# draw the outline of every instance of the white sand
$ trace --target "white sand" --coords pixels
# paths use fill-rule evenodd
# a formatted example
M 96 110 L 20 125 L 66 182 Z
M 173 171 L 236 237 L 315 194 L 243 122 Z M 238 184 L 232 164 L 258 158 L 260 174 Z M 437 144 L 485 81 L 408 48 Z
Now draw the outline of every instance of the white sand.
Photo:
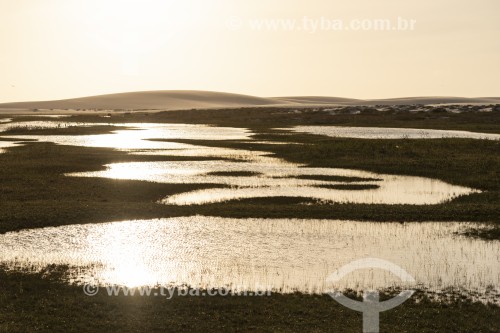
M 219 108 L 228 107 L 272 105 L 282 103 L 272 99 L 236 94 L 214 92 L 196 91 L 149 91 L 145 92 L 135 92 L 105 95 L 63 100 L 14 103 L 10 103 L 0 104 L 0 108 L 21 109 L 122 109 L 128 110 L 149 109 L 174 110 L 200 108 Z
M 0 112 L 4 110 L 51 109 L 71 109 L 130 110 L 177 110 L 211 108 L 243 107 L 256 106 L 292 106 L 333 105 L 380 105 L 437 104 L 495 104 L 500 103 L 500 98 L 491 97 L 487 98 L 434 97 L 419 97 L 373 100 L 366 100 L 332 97 L 312 96 L 278 97 L 265 98 L 246 95 L 216 92 L 198 91 L 146 91 L 104 95 L 53 101 L 41 101 L 0 104 Z

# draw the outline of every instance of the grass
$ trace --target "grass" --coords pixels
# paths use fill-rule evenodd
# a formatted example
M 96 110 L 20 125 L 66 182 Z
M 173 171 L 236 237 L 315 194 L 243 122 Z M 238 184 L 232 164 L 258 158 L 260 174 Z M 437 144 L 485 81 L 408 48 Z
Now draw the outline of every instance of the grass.
M 472 228 L 463 234 L 467 236 L 478 238 L 486 240 L 500 240 L 500 228 L 496 227 L 492 227 L 494 228 L 480 229 Z
M 444 112 L 408 112 L 410 107 L 395 106 L 388 112 L 374 112 L 372 107 L 345 107 L 344 110 L 359 110 L 363 113 L 357 115 L 345 114 L 332 114 L 321 110 L 325 108 L 302 108 L 300 113 L 295 112 L 297 108 L 250 108 L 211 110 L 193 110 L 169 111 L 149 114 L 145 113 L 113 114 L 110 118 L 106 118 L 106 122 L 126 123 L 143 122 L 176 123 L 209 124 L 213 125 L 255 128 L 261 128 L 265 129 L 298 125 L 321 125 L 354 126 L 385 127 L 460 130 L 491 133 L 500 133 L 500 112 L 466 112 L 457 114 Z M 64 119 L 68 121 L 93 122 L 99 122 L 103 119 L 90 114 L 75 116 Z
M 92 135 L 109 134 L 115 131 L 120 130 L 131 129 L 124 127 L 120 127 L 109 125 L 84 126 L 72 125 L 68 125 L 64 123 L 61 123 L 61 126 L 57 128 L 49 128 L 41 126 L 23 125 L 14 125 L 1 134 L 5 135 L 76 135 Z
M 375 221 L 473 221 L 493 223 L 489 230 L 470 230 L 467 235 L 495 241 L 500 239 L 500 143 L 493 141 L 454 139 L 432 140 L 373 140 L 339 139 L 274 131 L 270 128 L 295 125 L 318 124 L 324 125 L 410 127 L 469 130 L 500 133 L 499 113 L 444 114 L 440 113 L 413 114 L 407 113 L 383 114 L 334 115 L 305 109 L 300 114 L 284 109 L 246 109 L 169 112 L 156 114 L 119 114 L 105 120 L 112 122 L 178 122 L 251 127 L 259 133 L 255 139 L 295 143 L 303 145 L 260 145 L 249 142 L 213 141 L 182 141 L 210 146 L 265 150 L 288 161 L 314 166 L 359 169 L 381 173 L 414 175 L 441 179 L 451 183 L 481 189 L 484 193 L 459 198 L 449 203 L 434 206 L 325 204 L 306 198 L 259 198 L 196 206 L 160 205 L 158 201 L 168 195 L 222 185 L 198 184 L 158 184 L 138 181 L 65 177 L 64 173 L 103 170 L 105 165 L 112 163 L 169 160 L 198 160 L 207 158 L 153 156 L 135 156 L 111 149 L 62 146 L 46 143 L 25 142 L 24 146 L 9 148 L 0 157 L 0 233 L 28 228 L 74 224 L 193 215 L 197 214 L 232 217 L 270 217 L 343 219 Z M 170 300 L 160 297 L 109 297 L 103 294 L 93 297 L 85 297 L 81 288 L 63 283 L 66 268 L 53 266 L 40 273 L 7 272 L 0 267 L 0 332 L 197 332 L 218 331 L 309 332 L 361 332 L 361 315 L 339 305 L 327 296 L 295 294 L 266 297 L 176 297 Z M 423 296 L 419 302 L 413 299 L 401 306 L 381 315 L 381 332 L 497 332 L 500 325 L 500 307 L 468 302 L 436 303 Z M 116 128 L 99 126 L 82 128 L 38 129 L 19 134 L 104 134 Z M 94 116 L 76 116 L 69 119 L 78 122 L 101 122 L 102 118 Z M 216 175 L 247 176 L 251 174 L 232 174 L 225 172 Z
M 376 181 L 380 181 L 380 179 L 371 178 L 351 177 L 338 176 L 322 175 L 299 175 L 294 177 L 294 178 L 310 180 L 328 181 L 335 182 L 359 182 Z
M 85 296 L 81 287 L 69 285 L 61 282 L 67 268 L 54 266 L 36 274 L 0 271 L 0 332 L 18 333 L 31 332 L 96 332 L 209 332 L 213 331 L 224 332 L 360 332 L 362 325 L 361 314 L 343 307 L 326 295 L 311 295 L 297 294 L 254 297 L 227 296 L 203 297 L 189 297 L 175 296 L 170 300 L 164 297 L 110 296 L 104 291 L 93 297 Z M 435 303 L 422 295 L 417 303 L 415 297 L 395 309 L 381 314 L 381 332 L 497 332 L 500 325 L 500 307 L 469 302 Z
M 341 184 L 337 184 L 335 185 L 317 185 L 314 187 L 322 188 L 338 190 L 351 190 L 355 191 L 360 190 L 372 190 L 377 189 L 380 187 L 377 185 L 369 185 L 358 184 L 360 185 L 353 184 L 349 184 L 345 185 Z
M 257 172 L 243 171 L 221 171 L 219 172 L 211 172 L 207 173 L 207 175 L 212 176 L 219 176 L 238 177 L 248 177 L 257 176 L 261 174 Z
M 305 144 L 308 149 L 298 149 L 291 145 L 283 145 L 272 147 L 272 152 L 277 156 L 296 163 L 303 163 L 315 167 L 352 168 L 381 173 L 418 176 L 436 178 L 459 185 L 474 187 L 486 190 L 500 190 L 500 184 L 499 170 L 500 164 L 500 141 L 496 141 L 465 139 L 431 139 L 413 140 L 409 139 L 389 140 L 380 139 L 376 140 L 335 138 L 311 135 L 296 134 L 282 135 L 273 133 L 269 134 L 256 135 L 256 139 L 263 140 L 288 140 Z
M 0 154 L 0 233 L 22 229 L 69 224 L 94 223 L 134 219 L 143 219 L 201 214 L 227 217 L 302 218 L 346 219 L 373 221 L 472 221 L 492 223 L 497 229 L 500 224 L 500 141 L 457 139 L 419 140 L 373 140 L 333 138 L 256 128 L 255 139 L 297 143 L 302 145 L 261 145 L 250 142 L 233 141 L 181 140 L 176 141 L 208 146 L 267 151 L 288 161 L 319 167 L 358 169 L 381 173 L 420 176 L 440 179 L 450 183 L 479 189 L 485 192 L 459 198 L 447 203 L 434 206 L 325 204 L 315 201 L 293 198 L 245 199 L 213 204 L 186 206 L 161 205 L 157 202 L 168 195 L 222 185 L 176 184 L 159 184 L 135 181 L 94 178 L 80 178 L 64 177 L 63 173 L 103 170 L 106 163 L 170 160 L 203 160 L 208 158 L 151 156 L 135 156 L 110 149 L 59 146 L 48 143 L 32 143 L 26 142 L 25 146 L 9 148 L 7 154 Z M 484 114 L 467 115 L 471 128 L 483 123 Z M 164 117 L 164 114 L 146 116 L 133 114 L 125 117 L 143 117 L 150 121 L 155 117 Z M 335 181 L 360 181 L 361 179 L 317 178 L 313 179 Z M 498 232 L 489 232 L 487 239 L 498 239 Z M 246 176 L 251 174 L 236 174 L 223 172 L 216 175 Z M 89 127 L 80 130 L 100 131 L 108 129 Z M 57 133 L 61 129 L 51 129 L 51 134 Z M 100 121 L 100 117 L 93 117 L 94 121 Z
M 65 177 L 64 173 L 103 170 L 105 164 L 128 161 L 173 160 L 197 160 L 201 158 L 193 157 L 130 156 L 126 153 L 109 149 L 60 146 L 49 143 L 33 143 L 11 149 L 8 153 L 0 154 L 0 181 L 1 185 L 0 200 L 0 233 L 27 228 L 34 228 L 72 224 L 112 221 L 139 218 L 152 218 L 164 216 L 176 216 L 184 213 L 157 203 L 161 199 L 168 195 L 209 187 L 217 187 L 221 185 L 160 184 L 136 181 L 90 178 Z
M 356 205 L 348 204 L 295 206 L 291 205 L 274 206 L 271 197 L 264 206 L 260 201 L 255 205 L 253 199 L 243 200 L 219 204 L 222 208 L 217 216 L 231 216 L 236 213 L 239 217 L 274 217 L 327 218 L 384 221 L 466 221 L 489 222 L 500 225 L 500 141 L 494 141 L 465 139 L 381 140 L 346 139 L 300 134 L 286 134 L 271 132 L 254 137 L 258 140 L 285 140 L 302 143 L 307 149 L 297 149 L 297 145 L 258 146 L 259 150 L 268 151 L 279 157 L 291 162 L 307 164 L 314 167 L 325 167 L 357 169 L 386 174 L 421 176 L 443 180 L 452 184 L 465 186 L 481 190 L 483 193 L 461 197 L 447 203 L 428 206 L 396 205 Z M 175 140 L 178 142 L 218 146 L 238 149 L 257 149 L 254 143 L 183 140 Z M 203 207 L 196 207 L 196 210 L 207 211 L 211 204 Z
M 299 205 L 285 198 L 248 199 L 214 204 L 187 206 L 168 206 L 157 203 L 166 196 L 191 190 L 222 186 L 206 184 L 160 184 L 136 181 L 95 178 L 64 177 L 64 173 L 103 170 L 103 165 L 111 163 L 165 160 L 201 160 L 190 157 L 134 156 L 110 149 L 61 146 L 48 143 L 28 143 L 24 146 L 10 148 L 8 153 L 0 154 L 0 182 L 2 190 L 0 194 L 0 232 L 57 225 L 105 222 L 132 219 L 144 219 L 201 214 L 229 217 L 283 217 L 348 219 L 374 221 L 471 221 L 499 223 L 500 186 L 499 182 L 500 159 L 496 142 L 452 139 L 446 140 L 383 142 L 368 140 L 341 140 L 318 138 L 309 138 L 320 141 L 307 143 L 311 147 L 298 153 L 291 147 L 284 145 L 272 147 L 277 155 L 296 162 L 309 160 L 313 166 L 326 166 L 356 168 L 379 172 L 419 175 L 443 179 L 452 183 L 481 189 L 486 192 L 456 199 L 452 202 L 433 206 L 327 204 Z M 400 145 L 401 149 L 389 149 L 390 145 Z M 488 150 L 492 154 L 484 160 Z M 445 158 L 451 155 L 455 158 Z

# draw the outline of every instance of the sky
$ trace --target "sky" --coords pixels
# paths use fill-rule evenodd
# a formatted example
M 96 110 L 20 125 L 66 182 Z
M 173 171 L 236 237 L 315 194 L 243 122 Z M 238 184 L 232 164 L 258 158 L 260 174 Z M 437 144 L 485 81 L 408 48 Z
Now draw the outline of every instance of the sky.
M 500 96 L 500 0 L 186 0 L 0 0 L 0 102 L 62 99 L 119 92 L 152 90 L 202 90 L 232 92 L 266 97 L 283 96 L 332 96 L 356 98 L 382 98 L 416 96 L 444 96 L 487 97 Z

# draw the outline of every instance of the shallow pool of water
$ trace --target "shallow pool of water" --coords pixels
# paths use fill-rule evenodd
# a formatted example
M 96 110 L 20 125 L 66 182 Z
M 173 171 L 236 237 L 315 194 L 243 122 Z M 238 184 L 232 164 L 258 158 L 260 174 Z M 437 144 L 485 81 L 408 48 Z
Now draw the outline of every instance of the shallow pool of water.
M 110 134 L 88 135 L 4 135 L 3 138 L 35 140 L 41 142 L 50 142 L 61 145 L 101 148 L 112 148 L 127 151 L 132 154 L 187 156 L 196 156 L 238 158 L 248 156 L 255 156 L 267 154 L 260 152 L 250 152 L 231 149 L 206 147 L 172 142 L 155 141 L 151 139 L 167 140 L 171 139 L 224 140 L 249 140 L 252 133 L 246 129 L 240 128 L 214 127 L 202 125 L 168 124 L 103 124 L 76 123 L 56 121 L 28 121 L 0 126 L 0 131 L 5 131 L 12 127 L 43 128 L 51 129 L 64 128 L 71 126 L 94 126 L 107 125 L 116 126 L 117 130 Z M 130 129 L 122 129 L 126 126 Z
M 373 289 L 404 285 L 389 273 L 376 270 L 362 270 L 347 276 L 333 286 L 326 282 L 328 276 L 344 265 L 356 260 L 369 257 L 387 260 L 401 267 L 416 279 L 418 287 L 437 291 L 452 287 L 468 293 L 497 298 L 500 284 L 500 243 L 467 238 L 456 234 L 476 225 L 471 223 L 382 223 L 329 220 L 269 219 L 238 219 L 195 216 L 190 217 L 69 226 L 12 232 L 0 236 L 0 262 L 19 267 L 42 267 L 49 264 L 66 264 L 88 268 L 74 271 L 74 279 L 80 283 L 91 282 L 132 286 L 147 285 L 189 285 L 195 287 L 237 287 L 250 290 L 262 288 L 283 292 L 324 293 L 332 288 Z
M 202 204 L 249 198 L 276 197 L 299 197 L 316 199 L 328 203 L 391 204 L 409 204 L 418 205 L 443 203 L 463 195 L 480 192 L 477 190 L 445 183 L 439 180 L 417 177 L 378 174 L 355 170 L 324 168 L 309 168 L 305 165 L 290 163 L 274 157 L 269 153 L 251 150 L 212 147 L 167 141 L 177 139 L 206 140 L 232 140 L 252 142 L 252 131 L 242 128 L 216 127 L 201 125 L 169 124 L 115 124 L 117 130 L 110 134 L 94 135 L 38 135 L 4 136 L 9 138 L 30 139 L 58 144 L 88 147 L 103 147 L 124 150 L 132 154 L 175 156 L 191 156 L 226 159 L 214 161 L 197 161 L 125 163 L 108 165 L 106 171 L 75 173 L 67 176 L 139 180 L 164 183 L 221 184 L 230 186 L 230 188 L 208 189 L 183 193 L 165 198 L 163 202 L 167 204 L 183 205 Z M 353 183 L 300 179 L 307 175 L 370 178 L 375 178 L 367 189 L 362 187 L 367 182 L 360 181 Z M 68 126 L 73 123 L 50 121 L 26 122 L 24 126 L 43 126 L 50 128 Z M 253 172 L 259 174 L 246 177 L 213 175 L 218 172 Z M 351 188 L 332 188 L 331 185 L 359 185 Z M 128 125 L 128 129 L 119 128 Z
M 5 148 L 8 148 L 13 147 L 17 145 L 16 142 L 2 141 L 0 141 L 0 153 L 4 153 L 6 151 Z
M 72 115 L 54 114 L 29 114 L 27 115 L 23 115 L 23 117 L 32 117 L 49 118 L 57 119 L 62 118 L 68 118 L 72 116 Z
M 57 121 L 35 121 L 4 125 L 5 130 L 11 126 L 19 126 L 53 128 L 62 128 L 70 126 L 98 126 L 103 125 L 116 126 L 117 130 L 111 134 L 91 135 L 22 135 L 22 138 L 35 139 L 44 142 L 53 142 L 59 144 L 92 147 L 98 147 L 122 149 L 170 149 L 174 143 L 149 141 L 149 139 L 159 139 L 163 140 L 176 139 L 207 140 L 244 140 L 249 139 L 252 132 L 247 129 L 241 128 L 215 127 L 204 125 L 172 124 L 159 124 L 137 123 L 118 124 L 98 123 L 94 124 L 88 123 L 76 123 Z M 126 130 L 120 130 L 120 127 L 126 127 L 131 128 Z
M 132 286 L 145 285 L 189 285 L 195 287 L 235 287 L 239 289 L 264 289 L 285 292 L 301 291 L 322 293 L 333 288 L 383 288 L 402 285 L 392 275 L 373 270 L 364 270 L 347 277 L 332 287 L 325 279 L 337 269 L 353 260 L 374 257 L 391 261 L 408 271 L 422 288 L 439 291 L 452 286 L 469 294 L 477 293 L 483 297 L 498 300 L 500 272 L 500 243 L 467 238 L 455 235 L 471 227 L 482 227 L 471 223 L 420 223 L 408 224 L 318 220 L 276 219 L 230 219 L 196 216 L 179 218 L 57 227 L 0 234 L 0 262 L 15 267 L 38 269 L 49 264 L 67 264 L 79 267 L 73 271 L 72 279 L 80 283 L 91 282 Z M 215 157 L 222 160 L 121 163 L 107 165 L 105 171 L 68 174 L 73 177 L 98 177 L 172 183 L 220 184 L 228 187 L 187 192 L 164 198 L 163 203 L 179 205 L 203 204 L 237 199 L 263 197 L 294 197 L 313 198 L 329 204 L 339 202 L 379 204 L 437 204 L 480 191 L 427 178 L 380 174 L 358 170 L 327 168 L 311 168 L 305 165 L 290 163 L 263 151 L 223 148 L 155 140 L 183 139 L 252 141 L 252 132 L 247 129 L 175 124 L 115 124 L 117 130 L 112 134 L 71 136 L 7 136 L 12 139 L 32 139 L 64 145 L 113 148 L 126 151 L 130 154 L 149 155 Z M 64 122 L 28 122 L 30 126 L 41 126 L 45 128 L 60 128 Z M 0 149 L 14 146 L 15 142 L 0 141 Z M 350 189 L 327 188 L 338 185 L 354 187 Z
M 268 156 L 262 156 L 256 160 L 249 159 L 244 162 L 218 161 L 185 161 L 122 163 L 108 165 L 106 171 L 74 173 L 69 176 L 139 180 L 163 183 L 216 184 L 230 185 L 230 188 L 222 188 L 206 189 L 178 194 L 166 198 L 162 201 L 167 204 L 183 205 L 202 204 L 249 198 L 274 197 L 296 197 L 311 198 L 331 203 L 386 204 L 401 204 L 424 205 L 439 204 L 463 195 L 479 192 L 470 188 L 452 185 L 441 181 L 427 178 L 379 174 L 355 170 L 328 168 L 309 168 L 301 165 L 289 163 Z M 355 190 L 349 189 L 336 189 L 320 187 L 326 185 L 377 185 L 370 189 Z M 337 176 L 339 181 L 301 179 L 308 176 Z M 216 175 L 222 172 L 245 172 L 258 174 L 243 177 L 237 176 Z M 360 179 L 354 182 L 348 179 L 353 177 Z
M 331 137 L 350 138 L 373 139 L 430 139 L 453 138 L 483 139 L 492 140 L 500 140 L 500 134 L 479 133 L 466 131 L 443 130 L 421 129 L 399 128 L 365 127 L 350 127 L 328 126 L 297 126 L 292 128 L 283 128 L 280 130 L 287 130 L 295 132 L 329 136 Z
M 114 124 L 100 123 L 95 123 L 69 122 L 49 120 L 42 120 L 11 122 L 11 119 L 9 122 L 1 123 L 0 126 L 0 132 L 4 132 L 13 129 L 29 130 L 32 129 L 62 129 L 70 127 L 84 127 L 101 126 L 105 125 L 109 126 Z

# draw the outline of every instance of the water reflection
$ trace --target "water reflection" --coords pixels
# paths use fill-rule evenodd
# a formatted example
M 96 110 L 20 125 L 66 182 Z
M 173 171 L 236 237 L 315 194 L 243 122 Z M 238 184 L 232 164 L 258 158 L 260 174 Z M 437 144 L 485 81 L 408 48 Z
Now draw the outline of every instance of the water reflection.
M 249 140 L 252 133 L 246 129 L 240 128 L 214 127 L 203 125 L 165 124 L 91 124 L 62 122 L 40 121 L 38 122 L 21 122 L 14 125 L 8 124 L 0 127 L 0 131 L 4 131 L 14 126 L 32 128 L 64 128 L 70 126 L 111 125 L 116 126 L 117 130 L 110 134 L 90 135 L 6 135 L 2 137 L 13 139 L 36 140 L 40 142 L 51 142 L 56 144 L 100 148 L 112 148 L 127 151 L 132 154 L 183 156 L 204 156 L 208 158 L 217 157 L 247 160 L 257 156 L 268 154 L 263 152 L 247 151 L 222 148 L 215 148 L 171 142 L 152 141 L 152 139 L 166 140 L 170 139 L 227 140 Z M 120 129 L 127 126 L 129 129 Z
M 13 124 L 0 125 L 0 132 L 13 128 L 37 128 L 52 129 L 65 128 L 71 126 L 92 126 L 105 125 L 116 126 L 117 130 L 110 134 L 92 135 L 4 135 L 3 138 L 30 140 L 35 140 L 41 142 L 51 142 L 56 144 L 100 148 L 111 148 L 125 150 L 132 154 L 143 155 L 192 156 L 203 156 L 209 158 L 217 157 L 235 159 L 244 161 L 257 159 L 270 153 L 263 152 L 201 146 L 171 142 L 156 141 L 152 139 L 159 139 L 163 140 L 174 139 L 219 140 L 251 140 L 252 131 L 242 128 L 217 127 L 202 125 L 170 124 L 147 124 L 143 123 L 125 124 L 114 124 L 98 123 L 94 124 L 53 121 L 27 121 Z
M 331 220 L 267 219 L 234 219 L 196 216 L 156 220 L 132 221 L 93 225 L 76 225 L 8 233 L 0 236 L 0 262 L 27 267 L 40 267 L 53 263 L 92 267 L 87 270 L 75 271 L 75 278 L 80 282 L 97 282 L 132 286 L 165 284 L 207 287 L 240 286 L 249 289 L 263 287 L 282 292 L 322 293 L 330 288 L 325 282 L 326 277 L 340 267 L 354 260 L 367 257 L 376 257 L 394 262 L 414 276 L 421 287 L 437 291 L 452 287 L 490 297 L 498 297 L 500 278 L 500 243 L 467 238 L 455 234 L 471 227 L 482 227 L 472 223 L 414 223 L 410 224 L 359 222 Z M 371 288 L 382 288 L 399 285 L 398 279 L 385 272 L 371 271 L 359 271 L 343 280 L 335 287 L 356 289 Z
M 451 185 L 441 181 L 418 177 L 380 175 L 361 171 L 323 168 L 308 168 L 304 165 L 288 163 L 280 159 L 272 157 L 269 153 L 250 150 L 207 147 L 189 144 L 164 141 L 170 139 L 215 140 L 251 140 L 252 131 L 242 128 L 216 127 L 201 125 L 171 124 L 115 124 L 117 130 L 110 134 L 92 135 L 37 135 L 5 136 L 9 138 L 33 139 L 44 142 L 87 147 L 101 147 L 125 150 L 132 154 L 139 154 L 173 156 L 194 156 L 242 161 L 246 163 L 238 163 L 227 161 L 158 162 L 152 163 L 130 163 L 107 165 L 107 171 L 71 174 L 71 176 L 142 180 L 169 183 L 225 184 L 232 188 L 209 189 L 180 194 L 165 198 L 164 203 L 182 205 L 201 204 L 256 197 L 297 197 L 312 198 L 328 202 L 379 204 L 437 204 L 462 196 L 480 191 L 464 187 Z M 297 179 L 306 175 L 312 175 L 374 178 L 381 179 L 371 189 L 362 189 L 363 181 L 353 184 L 351 189 L 330 188 L 326 185 L 341 185 L 343 182 L 330 182 L 318 180 Z M 58 128 L 75 125 L 74 123 L 53 121 L 29 121 L 14 125 L 26 127 Z M 234 177 L 209 174 L 222 171 L 227 172 L 258 172 L 260 175 L 249 177 Z M 81 123 L 77 126 L 101 125 Z M 4 124 L 1 128 L 8 129 L 11 124 Z M 120 126 L 129 126 L 121 130 Z
M 14 129 L 27 130 L 52 129 L 62 129 L 70 127 L 81 127 L 104 126 L 113 126 L 113 124 L 101 123 L 94 123 L 72 122 L 55 121 L 41 120 L 37 120 L 33 121 L 28 121 L 10 122 L 0 123 L 0 132 L 3 132 Z M 30 137 L 28 136 L 22 136 L 25 137 Z
M 69 264 L 82 267 L 73 273 L 76 281 L 122 284 L 130 286 L 162 284 L 187 285 L 205 287 L 240 286 L 248 289 L 264 287 L 283 292 L 322 292 L 331 286 L 324 285 L 326 276 L 350 261 L 366 257 L 375 257 L 389 260 L 403 267 L 425 287 L 436 290 L 453 287 L 490 296 L 498 292 L 500 273 L 500 243 L 463 238 L 453 234 L 474 225 L 465 223 L 433 223 L 411 224 L 310 220 L 227 219 L 203 217 L 181 218 L 48 228 L 0 235 L 0 262 L 29 267 L 41 267 L 48 264 Z M 312 168 L 278 159 L 266 152 L 240 149 L 218 148 L 180 143 L 157 141 L 149 139 L 251 140 L 251 131 L 239 128 L 224 128 L 196 125 L 144 124 L 116 124 L 117 130 L 111 134 L 71 136 L 50 135 L 46 136 L 24 135 L 7 138 L 32 139 L 64 145 L 121 149 L 133 154 L 147 155 L 219 157 L 226 160 L 123 163 L 107 165 L 105 171 L 73 174 L 69 176 L 127 179 L 167 183 L 223 184 L 231 187 L 187 192 L 165 198 L 163 203 L 180 205 L 209 203 L 235 199 L 279 196 L 313 198 L 328 202 L 387 204 L 436 204 L 479 191 L 427 178 L 379 174 L 356 170 L 325 168 Z M 385 287 L 397 282 L 384 273 L 360 272 L 338 285 L 342 288 Z M 29 122 L 29 126 L 61 127 L 61 122 Z M 339 190 L 322 185 L 357 185 L 356 190 Z M 16 142 L 0 141 L 0 148 L 12 147 Z M 359 191 L 359 185 L 372 185 L 371 189 Z M 324 181 L 319 176 L 338 177 Z M 2 124 L 0 129 L 11 124 Z
M 283 160 L 273 157 L 269 153 L 251 150 L 208 147 L 183 143 L 167 142 L 161 140 L 176 139 L 209 140 L 251 140 L 252 133 L 249 129 L 196 125 L 174 124 L 115 124 L 117 130 L 110 134 L 92 135 L 23 135 L 22 139 L 34 139 L 44 142 L 52 142 L 57 144 L 90 147 L 104 147 L 125 150 L 132 154 L 175 156 L 196 156 L 200 157 L 230 159 L 241 163 L 224 160 L 212 161 L 129 163 L 108 165 L 106 171 L 69 174 L 72 176 L 139 180 L 168 183 L 229 184 L 231 188 L 208 189 L 184 193 L 165 198 L 164 203 L 180 205 L 201 204 L 257 197 L 300 197 L 317 199 L 325 202 L 369 204 L 439 204 L 463 195 L 479 192 L 473 189 L 453 185 L 437 180 L 419 177 L 384 175 L 354 170 L 323 168 L 309 168 L 304 165 L 289 163 Z M 334 182 L 299 178 L 306 175 L 373 178 L 380 179 L 367 190 L 359 186 L 367 183 L 360 181 L 353 184 L 351 189 L 330 188 L 326 185 L 341 185 L 346 183 L 340 181 Z M 256 172 L 261 174 L 249 177 L 227 176 L 213 175 L 214 172 Z M 27 122 L 23 124 L 56 128 L 71 123 L 46 121 L 44 122 Z M 19 138 L 19 136 L 5 136 L 11 138 Z M 121 130 L 120 126 L 129 126 Z
M 88 147 L 111 148 L 129 150 L 153 149 L 155 150 L 182 149 L 193 146 L 179 143 L 155 141 L 151 141 L 151 139 L 159 139 L 163 140 L 174 139 L 211 140 L 245 140 L 250 138 L 251 133 L 248 129 L 221 127 L 214 127 L 203 125 L 165 124 L 91 124 L 95 126 L 100 125 L 108 125 L 117 126 L 117 130 L 110 134 L 90 135 L 22 135 L 22 138 L 29 139 L 33 139 L 43 142 L 52 142 L 58 144 Z M 42 126 L 45 128 L 61 128 L 61 126 L 77 126 L 76 123 L 69 123 L 44 121 L 42 122 L 23 122 L 21 126 Z M 119 127 L 127 127 L 132 128 L 125 130 Z M 19 136 L 11 136 L 13 135 L 4 137 L 14 138 Z M 82 123 L 77 125 L 80 126 L 88 125 Z M 4 126 L 6 130 L 9 126 Z
M 423 129 L 395 128 L 367 127 L 348 127 L 326 126 L 298 126 L 291 128 L 284 128 L 280 130 L 289 130 L 295 132 L 329 136 L 332 137 L 369 139 L 430 139 L 453 138 L 485 139 L 490 140 L 500 140 L 500 134 L 478 133 L 466 131 L 441 130 Z
M 13 147 L 17 144 L 16 142 L 2 141 L 0 141 L 0 153 L 4 153 L 6 150 L 3 148 L 8 148 Z
M 72 116 L 72 115 L 53 114 L 52 114 L 31 114 L 27 115 L 23 115 L 23 117 L 31 117 L 48 118 L 53 118 L 57 119 L 62 118 L 68 118 Z
M 106 171 L 75 173 L 69 176 L 140 180 L 164 183 L 216 184 L 230 185 L 230 188 L 206 189 L 178 194 L 165 198 L 163 202 L 167 204 L 184 205 L 212 203 L 237 199 L 265 197 L 294 197 L 313 198 L 327 202 L 369 204 L 402 204 L 423 205 L 438 204 L 458 197 L 480 191 L 464 187 L 452 185 L 441 181 L 428 178 L 379 174 L 355 170 L 328 168 L 309 168 L 301 165 L 288 163 L 272 157 L 260 156 L 260 160 L 247 160 L 246 163 L 225 161 L 188 161 L 124 163 L 108 165 Z M 300 176 L 337 176 L 340 181 L 329 181 L 306 179 L 300 179 Z M 220 172 L 229 173 L 253 172 L 258 174 L 244 177 L 236 176 L 213 175 Z M 353 186 L 357 190 L 320 187 L 318 185 L 341 185 L 341 184 Z M 378 185 L 370 189 L 361 190 L 355 185 Z M 342 181 L 343 177 L 350 178 L 355 177 L 360 181 Z

